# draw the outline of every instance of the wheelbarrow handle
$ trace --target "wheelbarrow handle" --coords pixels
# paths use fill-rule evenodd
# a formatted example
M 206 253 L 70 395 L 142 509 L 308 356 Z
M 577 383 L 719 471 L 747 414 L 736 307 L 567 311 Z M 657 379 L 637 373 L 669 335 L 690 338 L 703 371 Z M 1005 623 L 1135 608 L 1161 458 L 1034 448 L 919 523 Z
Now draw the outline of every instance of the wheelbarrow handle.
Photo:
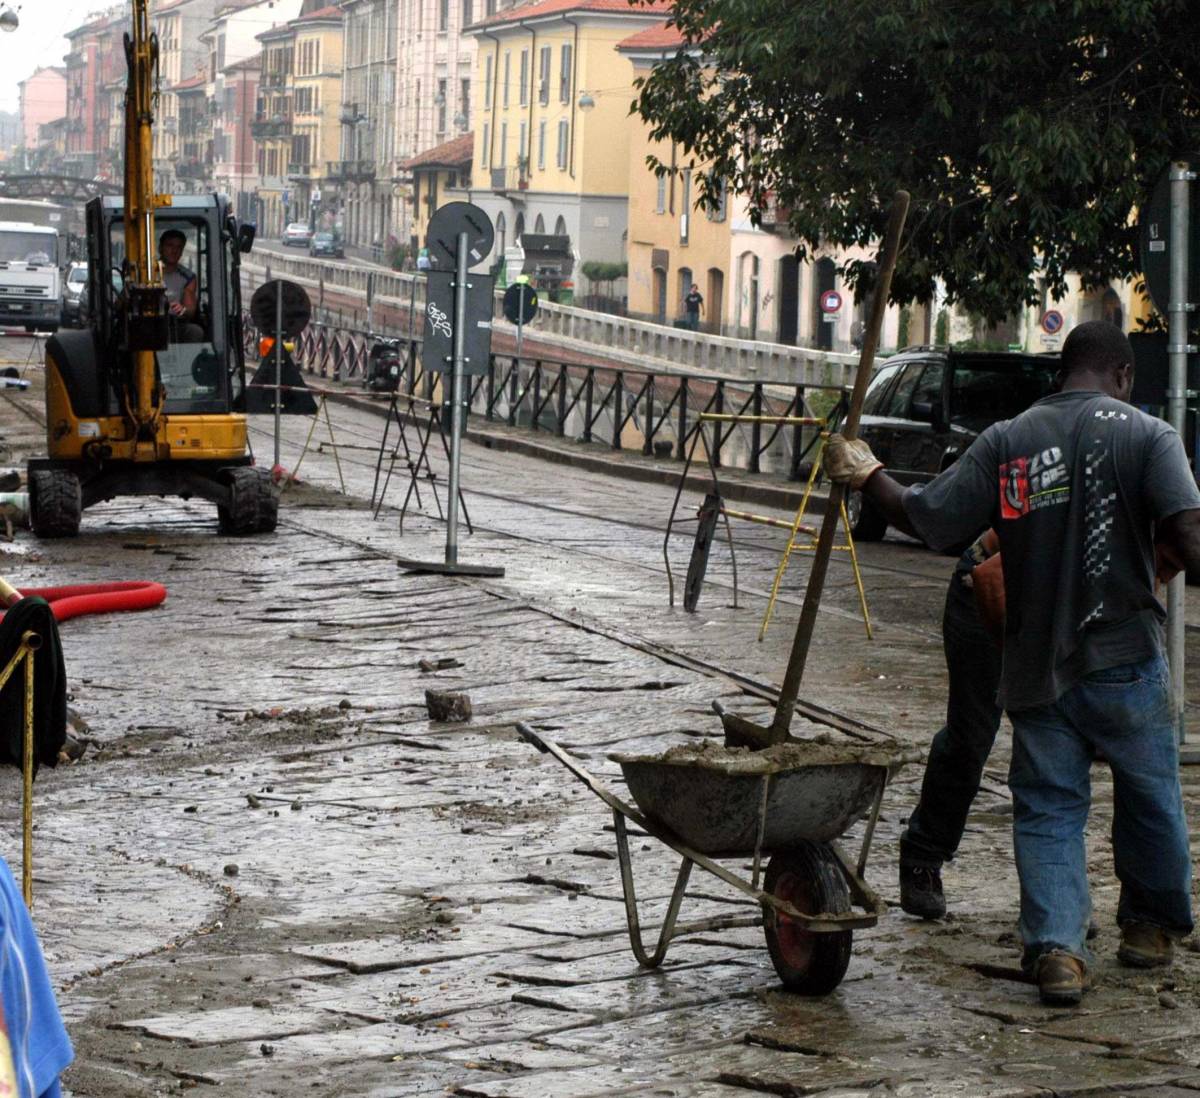
M 550 753 L 549 748 L 538 732 L 525 722 L 517 722 L 516 728 L 522 739 L 536 747 L 542 753 Z

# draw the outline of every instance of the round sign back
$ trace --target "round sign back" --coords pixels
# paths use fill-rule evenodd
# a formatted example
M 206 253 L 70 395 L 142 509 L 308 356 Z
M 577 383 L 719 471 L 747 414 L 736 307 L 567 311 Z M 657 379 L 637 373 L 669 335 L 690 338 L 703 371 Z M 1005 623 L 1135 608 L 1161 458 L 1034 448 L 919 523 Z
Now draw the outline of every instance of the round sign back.
M 1170 165 L 1159 177 L 1149 203 L 1139 215 L 1140 260 L 1147 291 L 1157 310 L 1165 317 L 1170 298 Z M 1200 301 L 1200 183 L 1193 181 L 1189 187 L 1190 201 L 1188 243 L 1189 274 L 1186 300 L 1192 302 Z M 1193 157 L 1189 159 L 1193 169 L 1200 161 L 1200 157 Z
M 527 283 L 517 282 L 506 289 L 503 301 L 503 309 L 505 317 L 513 324 L 527 324 L 533 319 L 537 312 L 538 306 L 538 297 L 535 289 Z
M 461 233 L 467 233 L 468 266 L 474 266 L 483 261 L 491 252 L 494 241 L 494 232 L 491 220 L 483 210 L 473 204 L 459 201 L 446 204 L 437 209 L 431 219 L 427 230 L 426 241 L 431 270 L 451 271 L 456 270 L 458 238 Z
M 276 331 L 278 294 L 282 292 L 282 332 L 285 337 L 293 338 L 299 335 L 308 324 L 311 316 L 311 305 L 307 294 L 301 286 L 288 280 L 275 279 L 260 286 L 253 295 L 250 302 L 250 315 L 260 332 L 269 335 Z

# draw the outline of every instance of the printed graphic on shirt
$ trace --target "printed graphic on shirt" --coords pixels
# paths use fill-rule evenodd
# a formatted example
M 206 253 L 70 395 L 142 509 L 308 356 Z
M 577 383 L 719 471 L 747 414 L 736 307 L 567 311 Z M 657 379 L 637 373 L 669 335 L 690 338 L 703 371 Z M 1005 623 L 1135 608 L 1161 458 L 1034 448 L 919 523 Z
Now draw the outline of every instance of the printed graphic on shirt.
M 1117 496 L 1112 470 L 1112 455 L 1101 439 L 1097 439 L 1085 455 L 1084 576 L 1084 615 L 1080 621 L 1081 628 L 1102 618 L 1104 610 L 1103 581 L 1109 572 L 1111 563 L 1111 537 Z
M 1070 490 L 1067 467 L 1060 447 L 1051 447 L 1034 455 L 1015 459 L 999 466 L 999 488 L 1002 519 L 1018 519 L 1043 507 L 1070 502 Z

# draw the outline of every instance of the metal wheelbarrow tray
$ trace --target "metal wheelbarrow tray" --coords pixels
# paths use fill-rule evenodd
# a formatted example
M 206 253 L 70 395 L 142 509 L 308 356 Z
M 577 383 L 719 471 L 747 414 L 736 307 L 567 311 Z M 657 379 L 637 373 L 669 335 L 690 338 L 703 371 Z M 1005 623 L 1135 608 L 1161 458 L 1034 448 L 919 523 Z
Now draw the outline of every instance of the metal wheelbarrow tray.
M 658 967 L 674 937 L 734 927 L 763 926 L 769 953 L 785 988 L 805 995 L 824 995 L 839 984 L 849 963 L 853 930 L 875 925 L 887 906 L 862 880 L 884 790 L 893 771 L 918 754 L 878 745 L 783 744 L 760 752 L 731 752 L 712 744 L 688 745 L 657 756 L 613 755 L 639 807 L 623 802 L 558 745 L 521 722 L 516 727 L 523 738 L 562 763 L 612 809 L 631 947 L 641 966 Z M 682 860 L 656 947 L 650 952 L 642 941 L 628 840 L 627 820 L 677 852 Z M 693 864 L 714 875 L 762 905 L 760 916 L 725 915 L 686 924 L 676 923 Z M 858 860 L 852 864 L 833 841 L 864 815 L 868 820 Z M 753 858 L 750 882 L 714 861 L 715 856 Z M 765 874 L 761 872 L 763 854 L 771 855 Z

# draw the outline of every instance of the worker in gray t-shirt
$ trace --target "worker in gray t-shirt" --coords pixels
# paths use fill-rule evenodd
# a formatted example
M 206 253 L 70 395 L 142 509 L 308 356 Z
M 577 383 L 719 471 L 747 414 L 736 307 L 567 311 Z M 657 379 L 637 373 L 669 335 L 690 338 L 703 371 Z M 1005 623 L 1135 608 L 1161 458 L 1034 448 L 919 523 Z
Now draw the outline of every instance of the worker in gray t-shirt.
M 204 340 L 204 332 L 200 325 L 194 323 L 198 312 L 198 283 L 195 273 L 180 263 L 186 244 L 186 234 L 178 229 L 167 229 L 159 237 L 159 252 L 162 263 L 162 277 L 167 293 L 169 315 L 172 319 L 173 342 L 196 342 Z
M 1062 351 L 1062 388 L 1014 419 L 989 427 L 954 465 L 923 488 L 904 488 L 885 474 L 865 443 L 832 437 L 824 461 L 830 478 L 861 491 L 895 525 L 939 549 L 968 540 L 990 525 L 997 531 L 1004 564 L 1006 611 L 1000 699 L 1015 728 L 1009 780 L 1014 800 L 1014 847 L 1021 887 L 1022 962 L 1037 980 L 1043 1002 L 1077 1004 L 1089 982 L 1085 938 L 1090 916 L 1084 836 L 1090 798 L 1089 767 L 1097 753 L 1111 765 L 1114 782 L 1113 849 L 1121 891 L 1117 914 L 1123 937 L 1117 959 L 1139 968 L 1171 963 L 1174 940 L 1192 931 L 1190 855 L 1178 775 L 1178 756 L 1163 648 L 1164 610 L 1155 595 L 1156 545 L 1174 566 L 1200 569 L 1200 494 L 1179 437 L 1170 427 L 1128 405 L 1133 375 L 1133 353 L 1125 335 L 1107 322 L 1089 322 L 1072 330 Z

